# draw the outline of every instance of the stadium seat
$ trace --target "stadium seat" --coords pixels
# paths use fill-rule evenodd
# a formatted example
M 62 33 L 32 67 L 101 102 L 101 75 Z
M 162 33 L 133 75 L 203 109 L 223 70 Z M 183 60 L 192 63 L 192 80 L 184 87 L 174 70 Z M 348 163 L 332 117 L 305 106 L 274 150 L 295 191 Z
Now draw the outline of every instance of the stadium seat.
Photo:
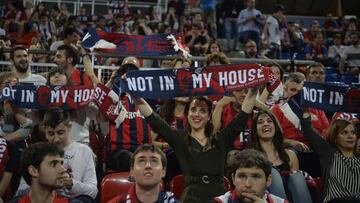
M 129 188 L 135 183 L 131 181 L 129 172 L 120 172 L 118 173 L 114 173 L 106 175 L 103 179 L 101 183 L 100 202 L 101 203 L 105 203 L 112 199 L 118 195 L 125 193 L 129 190 Z
M 315 182 L 319 193 L 321 192 L 321 188 L 322 184 L 321 179 L 320 177 L 314 179 Z
M 325 73 L 326 75 L 335 73 L 338 74 L 340 73 L 339 70 L 330 66 L 326 66 L 328 67 L 325 67 Z
M 325 80 L 326 83 L 328 84 L 334 82 L 338 82 L 339 80 L 339 75 L 336 73 L 329 73 L 331 74 L 326 73 Z
M 174 193 L 174 196 L 178 199 L 180 199 L 180 197 L 184 188 L 184 178 L 182 174 L 175 176 L 172 180 L 170 184 L 170 191 Z
M 356 77 L 353 76 L 349 74 L 343 74 L 340 79 L 340 81 L 345 83 L 346 84 L 350 85 L 350 84 L 358 82 Z
M 176 176 L 172 179 L 170 186 L 170 191 L 174 193 L 174 196 L 178 199 L 180 199 L 182 193 L 185 185 L 184 178 L 185 177 L 181 174 Z M 225 177 L 224 178 L 224 186 L 227 191 L 231 190 L 231 184 L 229 180 Z

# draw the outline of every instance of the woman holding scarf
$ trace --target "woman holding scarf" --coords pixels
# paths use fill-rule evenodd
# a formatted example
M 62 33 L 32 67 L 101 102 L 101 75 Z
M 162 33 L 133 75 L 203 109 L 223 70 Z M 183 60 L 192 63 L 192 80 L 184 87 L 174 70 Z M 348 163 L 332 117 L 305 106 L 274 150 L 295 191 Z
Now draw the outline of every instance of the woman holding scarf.
M 185 108 L 185 115 L 187 119 L 186 128 L 185 132 L 172 128 L 156 114 L 143 98 L 132 96 L 140 111 L 147 120 L 154 132 L 161 134 L 167 143 L 172 147 L 178 158 L 185 180 L 185 187 L 181 197 L 182 201 L 188 203 L 194 202 L 199 203 L 207 202 L 216 196 L 223 194 L 225 192 L 224 183 L 224 166 L 227 149 L 231 147 L 234 139 L 244 130 L 249 115 L 252 111 L 254 105 L 257 92 L 256 88 L 249 90 L 240 112 L 227 127 L 217 133 L 213 133 L 213 126 L 211 121 L 212 107 L 212 103 L 205 97 L 194 97 L 190 99 Z

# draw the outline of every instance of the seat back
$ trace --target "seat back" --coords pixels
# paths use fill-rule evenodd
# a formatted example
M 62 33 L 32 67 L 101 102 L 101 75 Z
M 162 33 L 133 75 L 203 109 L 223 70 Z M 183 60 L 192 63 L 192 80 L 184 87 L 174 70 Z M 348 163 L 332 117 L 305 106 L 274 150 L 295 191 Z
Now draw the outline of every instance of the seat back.
M 178 174 L 180 175 L 176 175 L 171 181 L 170 186 L 170 191 L 174 193 L 174 196 L 178 199 L 180 199 L 180 197 L 184 188 L 185 183 L 184 178 L 185 177 L 181 174 Z
M 100 201 L 101 203 L 105 203 L 117 196 L 128 192 L 129 188 L 135 183 L 131 181 L 130 180 L 130 173 L 128 172 L 117 172 L 119 173 L 114 173 L 106 175 L 103 179 L 101 185 Z

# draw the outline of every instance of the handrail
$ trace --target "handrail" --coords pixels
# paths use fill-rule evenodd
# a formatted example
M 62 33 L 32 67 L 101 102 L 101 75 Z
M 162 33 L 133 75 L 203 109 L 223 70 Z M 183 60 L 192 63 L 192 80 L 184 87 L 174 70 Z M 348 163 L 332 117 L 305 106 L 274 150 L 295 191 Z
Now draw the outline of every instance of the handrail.
M 234 58 L 229 58 L 231 62 L 236 63 L 258 63 L 263 64 L 272 62 L 276 62 L 280 64 L 281 65 L 309 65 L 315 63 L 314 61 L 310 60 L 302 60 L 280 59 L 255 59 L 241 58 L 238 57 Z M 126 57 L 129 55 L 120 55 L 116 53 L 107 53 L 97 52 L 93 52 L 89 54 L 93 57 L 95 56 L 110 57 Z M 138 57 L 143 59 L 162 60 L 172 60 L 176 58 L 178 56 L 141 56 L 143 57 Z M 30 49 L 29 48 L 28 53 L 36 54 L 53 55 L 57 52 L 55 51 L 50 51 L 42 50 Z M 193 56 L 190 60 L 197 61 L 205 61 L 207 57 L 199 56 Z M 12 49 L 5 48 L 1 49 L 0 47 L 0 53 L 1 51 L 6 52 L 10 52 L 11 50 Z

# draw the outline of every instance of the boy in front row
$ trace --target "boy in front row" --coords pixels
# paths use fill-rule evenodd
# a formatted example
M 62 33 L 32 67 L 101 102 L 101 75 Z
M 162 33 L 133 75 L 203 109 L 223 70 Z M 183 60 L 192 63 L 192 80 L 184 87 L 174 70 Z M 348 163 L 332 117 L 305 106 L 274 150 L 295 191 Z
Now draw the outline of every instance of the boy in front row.
M 240 152 L 237 156 L 235 162 L 231 167 L 230 171 L 233 182 L 235 189 L 224 194 L 224 195 L 214 198 L 213 202 L 218 203 L 287 203 L 287 201 L 270 193 L 265 190 L 271 183 L 271 173 L 272 163 L 260 152 L 256 150 L 252 149 L 247 149 Z

